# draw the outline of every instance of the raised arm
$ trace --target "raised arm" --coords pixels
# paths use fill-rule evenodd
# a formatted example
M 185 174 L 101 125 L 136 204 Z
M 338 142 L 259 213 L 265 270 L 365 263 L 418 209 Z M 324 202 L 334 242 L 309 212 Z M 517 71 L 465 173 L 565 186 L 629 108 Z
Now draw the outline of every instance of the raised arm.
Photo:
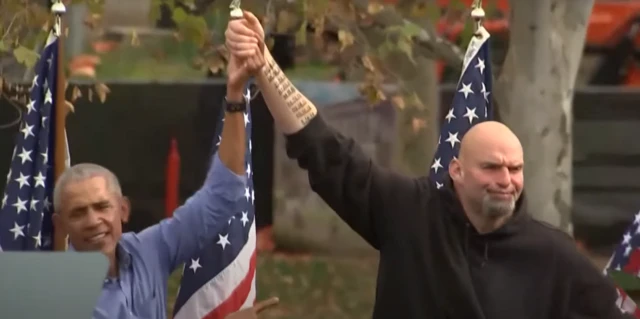
M 266 63 L 260 72 L 256 74 L 256 80 L 277 127 L 286 135 L 288 156 L 297 160 L 300 167 L 307 170 L 311 188 L 358 233 L 373 246 L 377 248 L 381 246 L 391 220 L 399 215 L 391 216 L 395 211 L 396 203 L 412 198 L 418 198 L 419 194 L 427 184 L 420 183 L 415 179 L 401 176 L 377 166 L 352 139 L 344 136 L 326 124 L 318 113 L 317 108 L 290 82 L 265 47 L 263 52 Z M 251 13 L 245 13 L 245 19 L 231 22 L 226 34 L 227 46 L 232 53 L 240 50 L 241 44 L 252 36 L 262 37 L 260 24 Z
M 587 256 L 576 249 L 573 239 L 563 233 L 563 241 L 554 243 L 555 257 L 557 264 L 559 284 L 567 295 L 567 302 L 563 304 L 565 316 L 559 316 L 565 319 L 631 319 L 636 317 L 630 313 L 622 313 L 618 305 L 618 295 L 613 281 L 609 276 L 603 275 L 602 270 L 597 268 Z
M 246 190 L 245 163 L 245 151 L 247 146 L 244 117 L 245 113 L 241 106 L 245 104 L 243 91 L 249 72 L 232 60 L 229 65 L 224 123 L 218 152 L 213 156 L 209 171 L 202 187 L 179 208 L 175 212 L 172 218 L 165 219 L 158 224 L 145 230 L 137 236 L 142 241 L 154 248 L 160 259 L 160 264 L 166 268 L 167 273 L 171 272 L 180 264 L 185 262 L 207 246 L 213 244 L 219 233 L 235 213 L 239 212 L 238 205 L 243 201 Z
M 617 304 L 617 293 L 612 281 L 609 277 L 603 275 L 600 270 L 596 269 L 586 257 L 580 256 L 575 256 L 571 274 L 570 281 L 571 288 L 566 319 L 580 319 L 584 318 L 605 319 L 631 319 L 636 317 L 629 313 L 622 313 Z

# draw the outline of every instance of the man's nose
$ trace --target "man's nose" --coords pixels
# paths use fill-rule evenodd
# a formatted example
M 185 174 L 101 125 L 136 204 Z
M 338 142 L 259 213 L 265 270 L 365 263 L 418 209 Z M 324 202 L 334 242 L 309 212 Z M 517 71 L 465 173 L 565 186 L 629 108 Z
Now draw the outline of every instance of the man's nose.
M 102 222 L 102 220 L 99 214 L 95 211 L 90 209 L 87 213 L 87 216 L 86 223 L 88 227 L 95 227 L 101 224 Z
M 503 167 L 499 172 L 496 181 L 499 186 L 507 188 L 511 183 L 511 175 L 509 170 L 507 167 Z

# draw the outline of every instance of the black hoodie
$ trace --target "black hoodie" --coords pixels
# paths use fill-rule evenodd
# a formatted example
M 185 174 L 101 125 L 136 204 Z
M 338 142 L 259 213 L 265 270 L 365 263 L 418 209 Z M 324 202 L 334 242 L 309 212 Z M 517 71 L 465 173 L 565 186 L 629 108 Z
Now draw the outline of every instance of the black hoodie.
M 298 161 L 300 167 L 307 170 L 311 187 L 353 229 L 380 252 L 379 269 L 373 318 L 460 319 L 543 319 L 624 318 L 615 304 L 617 295 L 612 283 L 581 254 L 577 251 L 570 237 L 562 232 L 533 219 L 525 212 L 524 196 L 518 201 L 514 215 L 507 224 L 492 233 L 481 235 L 469 223 L 449 180 L 440 190 L 431 187 L 427 178 L 412 178 L 400 175 L 375 165 L 354 142 L 326 125 L 319 114 L 302 130 L 287 137 L 287 155 Z

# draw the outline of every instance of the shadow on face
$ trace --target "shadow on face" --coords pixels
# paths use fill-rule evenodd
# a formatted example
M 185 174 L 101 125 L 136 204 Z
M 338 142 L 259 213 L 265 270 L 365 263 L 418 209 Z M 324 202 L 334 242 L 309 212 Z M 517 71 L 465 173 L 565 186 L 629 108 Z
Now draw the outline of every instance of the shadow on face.
M 111 191 L 106 178 L 102 176 L 94 176 L 85 179 L 68 183 L 61 192 L 61 206 L 54 215 L 55 226 L 65 230 L 69 235 L 70 241 L 76 251 L 100 251 L 109 256 L 115 256 L 117 244 L 122 234 L 122 223 L 127 223 L 129 216 L 129 203 L 127 199 Z

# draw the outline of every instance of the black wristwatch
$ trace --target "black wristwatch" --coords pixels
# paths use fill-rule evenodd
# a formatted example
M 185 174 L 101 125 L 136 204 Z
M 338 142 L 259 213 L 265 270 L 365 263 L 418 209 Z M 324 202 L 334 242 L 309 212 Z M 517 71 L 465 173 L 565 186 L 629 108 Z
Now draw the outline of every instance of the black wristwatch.
M 223 103 L 225 111 L 231 113 L 238 112 L 242 112 L 246 111 L 246 100 L 244 96 L 243 96 L 242 100 L 238 102 L 236 101 L 229 101 L 226 96 Z

